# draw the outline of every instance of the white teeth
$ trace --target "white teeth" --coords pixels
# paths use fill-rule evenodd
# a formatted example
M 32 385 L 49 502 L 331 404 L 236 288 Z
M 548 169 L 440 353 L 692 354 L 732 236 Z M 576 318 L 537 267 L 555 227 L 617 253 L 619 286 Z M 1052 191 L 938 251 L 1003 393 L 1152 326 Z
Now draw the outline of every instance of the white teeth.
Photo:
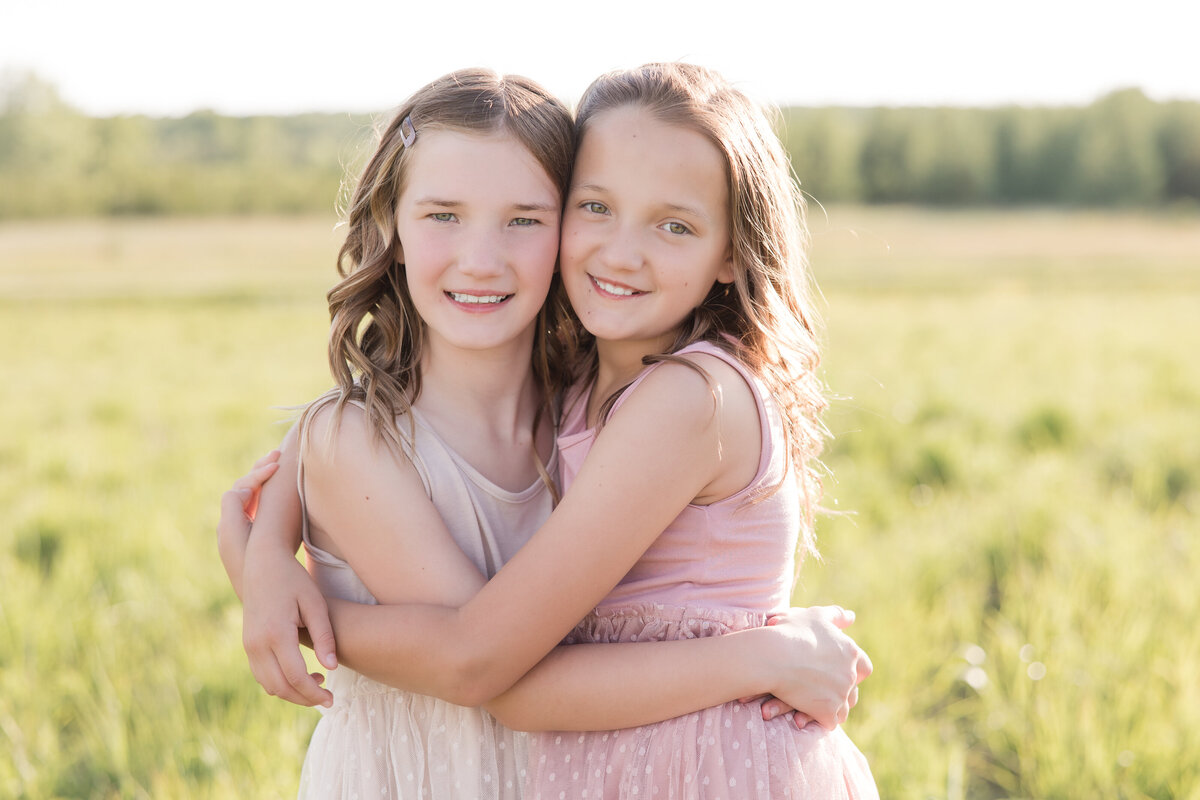
M 621 296 L 631 296 L 636 293 L 635 290 L 614 285 L 593 276 L 593 279 L 601 289 L 608 293 Z
M 466 304 L 493 304 L 501 302 L 511 295 L 473 295 L 454 292 L 448 292 L 454 301 Z

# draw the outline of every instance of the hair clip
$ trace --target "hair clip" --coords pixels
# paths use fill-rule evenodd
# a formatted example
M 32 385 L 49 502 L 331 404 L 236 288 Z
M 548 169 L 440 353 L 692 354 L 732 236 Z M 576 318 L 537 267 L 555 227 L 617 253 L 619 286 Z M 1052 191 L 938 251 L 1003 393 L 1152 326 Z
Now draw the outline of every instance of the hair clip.
M 416 131 L 412 123 L 410 114 L 405 116 L 400 125 L 400 132 L 403 144 L 406 148 L 412 146 L 416 138 Z

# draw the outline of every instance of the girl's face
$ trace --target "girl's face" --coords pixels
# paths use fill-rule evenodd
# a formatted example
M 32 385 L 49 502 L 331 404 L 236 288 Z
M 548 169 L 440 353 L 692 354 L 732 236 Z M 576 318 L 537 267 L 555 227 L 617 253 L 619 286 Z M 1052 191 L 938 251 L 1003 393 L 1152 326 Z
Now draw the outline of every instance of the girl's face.
M 572 184 L 563 219 L 561 262 L 564 283 L 573 306 L 585 327 L 600 340 L 642 343 L 649 353 L 668 347 L 685 316 L 702 302 L 715 283 L 733 281 L 727 187 L 723 159 L 717 148 L 699 132 L 660 121 L 640 106 L 628 106 L 604 111 L 590 121 L 577 152 Z
M 517 140 L 505 134 L 476 135 L 450 130 L 429 129 L 419 132 L 397 209 L 397 225 L 409 291 L 433 344 L 444 343 L 460 349 L 479 350 L 516 344 L 527 349 L 531 346 L 535 319 L 546 297 L 554 270 L 559 242 L 560 198 L 557 188 L 533 155 Z

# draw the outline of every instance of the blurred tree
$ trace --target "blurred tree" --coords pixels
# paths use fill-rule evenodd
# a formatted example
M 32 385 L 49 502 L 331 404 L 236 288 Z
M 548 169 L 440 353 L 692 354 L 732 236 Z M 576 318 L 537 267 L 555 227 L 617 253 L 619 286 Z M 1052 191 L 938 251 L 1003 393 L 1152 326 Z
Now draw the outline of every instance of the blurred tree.
M 858 159 L 859 177 L 862 188 L 861 198 L 869 203 L 913 201 L 916 182 L 912 174 L 911 141 L 912 136 L 907 111 L 895 109 L 875 109 L 870 117 Z
M 993 192 L 991 179 L 994 172 L 994 138 L 990 133 L 991 116 L 975 110 L 938 108 L 928 110 L 919 117 L 919 124 L 912 139 L 912 173 L 918 180 L 917 199 L 921 202 L 937 205 L 976 204 L 990 199 Z
M 1200 201 L 1200 104 L 1179 102 L 1166 104 L 1161 113 L 1162 124 L 1159 130 L 1158 142 L 1165 173 L 1165 199 L 1175 201 L 1185 199 Z
M 943 205 L 1014 204 L 1018 203 L 1150 206 L 1172 201 L 1200 199 L 1200 102 L 1156 103 L 1134 88 L 1113 93 L 1084 108 L 783 108 L 778 129 L 804 191 L 817 202 L 925 203 Z M 28 71 L 0 74 L 0 218 L 100 214 L 229 214 L 325 212 L 333 208 L 371 150 L 370 117 L 341 114 L 227 117 L 206 109 L 176 119 L 135 116 L 89 118 L 66 104 L 52 85 Z
M 781 135 L 803 189 L 809 196 L 819 202 L 852 202 L 860 199 L 858 160 L 861 144 L 862 114 L 849 109 L 831 108 L 789 109 L 784 113 L 784 122 Z
M 4 191 L 0 193 L 0 217 L 16 215 L 27 209 L 38 215 L 58 215 L 83 213 L 89 210 L 85 188 L 81 184 L 83 169 L 91 154 L 92 140 L 92 121 L 67 105 L 52 86 L 32 73 L 7 71 L 0 78 L 0 174 L 3 178 Z
M 1116 205 L 1129 206 L 1150 204 L 1161 201 L 1164 183 L 1164 175 L 1155 129 L 1158 122 L 1158 107 L 1136 88 L 1111 93 L 1084 110 L 1078 145 L 1078 157 L 1072 182 L 1070 199 L 1085 205 Z

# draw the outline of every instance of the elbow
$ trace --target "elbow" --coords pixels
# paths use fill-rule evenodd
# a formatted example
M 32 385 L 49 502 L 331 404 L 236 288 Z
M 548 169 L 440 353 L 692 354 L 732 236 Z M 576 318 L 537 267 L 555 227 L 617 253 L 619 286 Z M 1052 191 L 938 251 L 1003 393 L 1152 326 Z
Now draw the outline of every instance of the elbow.
M 457 705 L 472 707 L 486 706 L 510 687 L 512 682 L 504 682 L 502 676 L 498 676 L 493 661 L 478 652 L 461 654 L 448 668 L 445 675 L 446 682 L 440 695 L 444 700 Z
M 526 732 L 538 732 L 557 729 L 544 714 L 535 713 L 528 704 L 515 697 L 511 697 L 506 693 L 495 698 L 491 701 L 483 704 L 484 709 L 490 713 L 499 723 L 510 730 Z

